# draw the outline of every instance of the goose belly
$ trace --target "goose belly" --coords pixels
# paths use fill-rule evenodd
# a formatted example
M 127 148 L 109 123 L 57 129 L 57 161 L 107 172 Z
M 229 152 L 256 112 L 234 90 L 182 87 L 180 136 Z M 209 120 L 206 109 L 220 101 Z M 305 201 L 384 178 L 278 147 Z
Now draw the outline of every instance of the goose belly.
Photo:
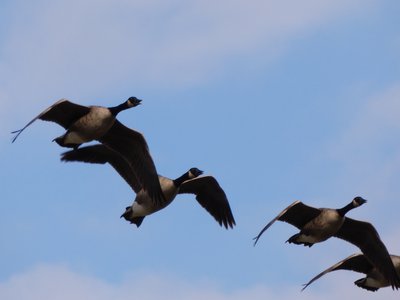
M 302 231 L 304 238 L 303 236 L 301 240 L 303 241 L 303 239 L 308 240 L 305 242 L 315 243 L 323 241 L 333 236 L 340 228 L 344 222 L 344 218 L 339 215 L 336 210 L 327 209 L 323 209 L 320 215 L 305 225 Z
M 364 279 L 363 284 L 363 285 L 372 288 L 376 288 L 376 289 L 385 287 L 389 286 L 389 282 L 384 278 L 381 276 L 380 276 L 377 278 L 368 276 Z
M 70 127 L 65 139 L 66 143 L 82 143 L 101 138 L 102 136 L 106 134 L 113 124 L 114 124 L 115 118 L 111 113 L 109 109 L 102 107 L 92 107 L 87 115 L 84 116 L 79 119 Z
M 142 217 L 147 216 L 157 211 L 158 209 L 149 205 L 147 205 L 147 202 L 141 203 L 140 203 L 136 201 L 132 204 L 132 213 L 131 217 Z
M 177 194 L 177 188 L 173 184 L 172 180 L 161 176 L 159 176 L 160 184 L 164 197 L 165 201 L 160 205 L 156 205 L 153 200 L 149 196 L 146 191 L 142 190 L 138 193 L 134 202 L 132 205 L 132 210 L 134 214 L 134 217 L 139 216 L 146 216 L 158 211 L 164 208 L 170 204 L 173 200 Z

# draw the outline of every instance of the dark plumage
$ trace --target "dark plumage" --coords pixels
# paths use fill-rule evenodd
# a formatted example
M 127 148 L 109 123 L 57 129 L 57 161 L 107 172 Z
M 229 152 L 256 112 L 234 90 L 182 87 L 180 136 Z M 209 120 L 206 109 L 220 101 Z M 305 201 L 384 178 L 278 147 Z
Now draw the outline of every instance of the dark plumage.
M 376 291 L 380 288 L 390 286 L 390 284 L 386 278 L 379 272 L 363 254 L 354 254 L 328 268 L 313 278 L 306 284 L 304 286 L 302 290 L 306 288 L 312 283 L 321 277 L 330 272 L 338 270 L 347 270 L 354 271 L 360 273 L 366 274 L 366 277 L 359 279 L 354 282 L 358 287 L 371 291 Z M 396 270 L 398 275 L 400 276 L 400 256 L 390 255 L 391 259 Z
M 121 154 L 128 162 L 134 171 L 141 185 L 155 202 L 162 203 L 163 197 L 158 179 L 156 168 L 143 135 L 138 132 L 128 128 L 119 122 L 116 118 L 117 114 L 123 110 L 139 105 L 142 101 L 134 97 L 130 97 L 128 100 L 117 106 L 108 108 L 99 106 L 84 106 L 73 103 L 65 99 L 61 99 L 42 112 L 21 129 L 11 133 L 16 134 L 12 141 L 14 142 L 22 131 L 37 119 L 54 122 L 62 126 L 67 130 L 65 134 L 54 139 L 60 146 L 77 149 L 82 143 L 97 140 Z
M 46 109 L 33 119 L 21 129 L 12 132 L 15 136 L 12 141 L 13 143 L 22 132 L 26 128 L 38 119 L 46 121 L 51 121 L 56 123 L 63 127 L 67 130 L 65 134 L 54 139 L 59 145 L 63 147 L 78 148 L 83 143 L 98 139 L 105 135 L 112 126 L 118 113 L 129 108 L 139 105 L 141 101 L 135 97 L 130 97 L 128 100 L 117 106 L 108 108 L 99 106 L 83 106 L 69 101 L 65 99 L 61 99 Z
M 159 175 L 159 180 L 164 196 L 164 201 L 158 204 L 150 201 L 147 193 L 142 188 L 131 168 L 123 157 L 113 150 L 102 145 L 94 145 L 63 153 L 61 160 L 66 161 L 78 161 L 90 163 L 99 163 L 101 164 L 110 163 L 114 168 L 125 180 L 137 195 L 132 205 L 127 207 L 125 212 L 120 216 L 140 227 L 144 217 L 164 208 L 174 200 L 177 194 L 188 193 L 195 194 L 197 200 L 216 220 L 221 226 L 234 228 L 235 222 L 228 200 L 225 193 L 213 176 L 207 176 L 197 177 L 203 173 L 196 168 L 192 168 L 181 176 L 173 180 Z
M 396 272 L 385 245 L 381 240 L 377 231 L 371 223 L 351 219 L 344 216 L 348 211 L 365 203 L 367 201 L 360 197 L 356 197 L 349 204 L 342 208 L 338 209 L 320 208 L 320 209 L 308 206 L 299 201 L 293 203 L 285 209 L 264 227 L 255 239 L 255 244 L 264 232 L 277 220 L 286 222 L 300 229 L 300 232 L 294 235 L 286 241 L 290 243 L 300 244 L 311 247 L 315 243 L 321 242 L 333 236 L 347 241 L 359 247 L 365 256 L 371 263 L 375 267 L 386 277 L 392 287 L 396 289 L 400 287 L 400 279 Z

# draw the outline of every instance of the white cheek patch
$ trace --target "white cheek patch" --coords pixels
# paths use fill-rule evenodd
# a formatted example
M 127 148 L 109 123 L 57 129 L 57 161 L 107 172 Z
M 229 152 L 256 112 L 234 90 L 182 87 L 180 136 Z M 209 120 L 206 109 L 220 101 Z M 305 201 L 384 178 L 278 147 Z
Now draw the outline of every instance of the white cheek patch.
M 197 178 L 196 177 L 189 169 L 188 175 L 189 173 L 189 179 Z

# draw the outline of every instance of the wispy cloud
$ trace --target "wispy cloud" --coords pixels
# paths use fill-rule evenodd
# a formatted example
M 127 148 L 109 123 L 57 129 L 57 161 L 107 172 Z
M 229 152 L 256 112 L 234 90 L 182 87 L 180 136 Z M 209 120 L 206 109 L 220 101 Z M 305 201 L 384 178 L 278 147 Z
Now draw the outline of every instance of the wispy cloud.
M 398 120 L 398 116 L 400 112 L 400 84 L 395 84 L 367 99 L 351 113 L 351 117 L 344 121 L 348 124 L 330 141 L 327 159 L 337 163 L 335 167 L 338 171 L 338 176 L 331 184 L 337 192 L 353 196 L 360 195 L 370 200 L 363 210 L 355 212 L 356 217 L 371 222 L 377 229 L 383 237 L 389 235 L 398 228 L 399 224 L 398 220 L 392 212 L 400 209 L 400 205 L 398 200 L 400 192 L 398 181 L 400 174 L 400 142 L 397 138 L 400 134 L 400 126 Z M 390 252 L 396 251 L 397 242 L 393 239 L 384 240 Z
M 341 136 L 339 142 L 334 150 L 339 155 L 343 157 L 348 153 L 352 154 L 357 153 L 362 148 L 368 151 L 362 151 L 361 154 L 375 152 L 381 149 L 382 142 L 388 143 L 397 141 L 392 134 L 396 132 L 400 131 L 400 125 L 398 121 L 398 116 L 400 109 L 400 101 L 398 101 L 400 94 L 400 84 L 395 84 L 382 91 L 381 91 L 367 99 L 364 103 L 360 105 L 358 110 L 352 113 L 348 128 L 346 128 L 346 132 Z
M 300 292 L 300 287 L 282 287 L 276 288 L 268 286 L 268 282 L 259 285 L 227 292 L 213 283 L 205 281 L 201 282 L 189 282 L 183 279 L 152 274 L 137 274 L 126 277 L 122 282 L 116 283 L 105 282 L 101 279 L 77 273 L 64 266 L 56 265 L 42 265 L 16 275 L 0 284 L 0 295 L 1 299 L 14 300 L 26 299 L 35 300 L 49 299 L 62 300 L 81 300 L 103 300 L 136 298 L 145 300 L 172 299 L 208 299 L 212 300 L 243 299 L 323 299 L 332 300 L 340 298 L 355 299 L 383 299 L 391 300 L 398 299 L 398 293 L 386 288 L 381 290 L 377 293 L 368 292 L 355 287 L 348 278 L 340 280 L 338 276 L 326 276 L 324 282 L 330 282 L 321 289 L 310 287 L 305 292 Z
M 16 23 L 10 30 L 7 38 L 8 42 L 5 49 L 6 69 L 20 75 L 19 81 L 33 84 L 40 79 L 48 88 L 52 88 L 53 84 L 62 85 L 78 82 L 97 86 L 101 83 L 121 81 L 152 85 L 188 84 L 203 79 L 216 72 L 226 62 L 245 54 L 263 53 L 257 60 L 263 57 L 268 60 L 269 55 L 281 47 L 284 42 L 294 35 L 306 31 L 314 31 L 320 26 L 359 8 L 360 1 L 323 1 L 308 0 L 301 3 L 294 1 L 251 1 L 244 3 L 240 1 L 219 2 L 203 1 L 182 2 L 176 1 L 167 5 L 161 1 L 84 1 L 52 2 L 42 1 L 43 9 L 35 9 L 24 23 Z
M 318 1 L 314 0 L 298 1 L 202 1 L 127 1 L 123 0 L 111 1 L 48 1 L 44 0 L 27 7 L 25 2 L 15 2 L 15 9 L 9 9 L 11 22 L 4 24 L 8 29 L 5 35 L 0 62 L 0 94 L 9 96 L 0 99 L 1 111 L 10 111 L 1 121 L 1 127 L 6 127 L 7 115 L 14 115 L 13 104 L 24 102 L 25 112 L 31 107 L 44 107 L 50 104 L 48 99 L 56 100 L 62 97 L 83 98 L 87 95 L 94 97 L 113 90 L 152 88 L 183 88 L 203 83 L 219 76 L 238 62 L 260 68 L 283 51 L 291 38 L 318 30 L 322 25 L 367 8 L 376 1 Z
M 387 197 L 392 195 L 393 191 L 399 191 L 397 182 L 400 166 L 400 141 L 396 138 L 400 133 L 400 125 L 398 121 L 398 116 L 400 112 L 400 85 L 396 84 L 380 92 L 366 100 L 364 104 L 359 106 L 357 110 L 352 113 L 348 124 L 333 142 L 329 144 L 329 151 L 332 158 L 338 161 L 344 168 L 343 173 L 349 177 L 353 178 L 352 182 L 362 186 L 370 192 L 379 197 Z M 379 191 L 374 193 L 372 190 Z

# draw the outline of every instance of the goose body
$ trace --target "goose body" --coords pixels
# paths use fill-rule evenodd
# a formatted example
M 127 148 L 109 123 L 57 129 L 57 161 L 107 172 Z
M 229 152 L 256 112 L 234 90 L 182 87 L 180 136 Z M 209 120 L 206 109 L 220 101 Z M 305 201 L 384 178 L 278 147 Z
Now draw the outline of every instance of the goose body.
M 155 165 L 149 151 L 147 143 L 142 134 L 123 125 L 116 118 L 119 112 L 138 105 L 142 102 L 135 97 L 131 97 L 119 105 L 112 107 L 90 106 L 84 106 L 73 103 L 65 99 L 61 99 L 46 109 L 33 119 L 21 129 L 11 133 L 16 134 L 12 141 L 13 143 L 22 132 L 26 128 L 38 119 L 57 123 L 67 130 L 64 134 L 53 140 L 63 147 L 68 147 L 76 149 L 82 144 L 93 140 L 97 140 L 116 151 L 125 158 L 136 174 L 137 179 L 145 190 L 149 193 L 154 202 L 161 203 L 163 196 L 159 182 Z
M 220 225 L 226 228 L 233 228 L 235 221 L 228 201 L 225 193 L 213 176 L 203 176 L 199 177 L 203 172 L 196 168 L 192 168 L 176 179 L 172 179 L 159 175 L 158 177 L 163 195 L 163 201 L 158 203 L 151 200 L 147 191 L 142 188 L 134 171 L 124 158 L 117 152 L 108 147 L 99 144 L 81 148 L 63 153 L 61 160 L 66 161 L 77 161 L 102 164 L 109 163 L 124 179 L 136 194 L 135 198 L 132 205 L 128 206 L 122 215 L 125 219 L 139 227 L 145 217 L 158 211 L 169 205 L 176 197 L 179 194 L 187 193 L 194 194 L 199 204 L 211 214 Z
M 367 222 L 360 221 L 345 217 L 346 213 L 355 208 L 360 206 L 367 201 L 360 197 L 355 197 L 350 203 L 340 209 L 322 208 L 316 208 L 306 205 L 299 201 L 294 202 L 286 208 L 265 226 L 255 238 L 255 245 L 263 233 L 277 220 L 286 222 L 300 229 L 300 232 L 290 237 L 287 242 L 311 247 L 316 243 L 322 242 L 331 237 L 337 237 L 353 244 L 359 248 L 374 267 L 385 277 L 392 287 L 396 289 L 400 287 L 400 278 L 396 271 L 386 247 L 381 240 L 379 235 L 373 225 Z
M 387 287 L 391 285 L 391 284 L 381 272 L 375 267 L 370 262 L 363 254 L 359 253 L 350 256 L 333 265 L 317 275 L 313 278 L 306 284 L 304 286 L 302 290 L 306 288 L 312 283 L 326 274 L 333 271 L 340 270 L 347 270 L 354 271 L 360 273 L 366 274 L 366 277 L 359 279 L 354 282 L 358 287 L 371 291 L 376 291 L 380 288 Z M 400 276 L 400 256 L 390 255 L 393 264 L 397 272 L 398 276 Z
M 134 200 L 131 206 L 126 207 L 125 212 L 120 216 L 122 217 L 139 227 L 144 218 L 145 217 L 158 211 L 166 207 L 174 200 L 176 196 L 179 192 L 180 188 L 186 181 L 190 179 L 195 178 L 202 174 L 203 172 L 196 168 L 192 168 L 186 172 L 180 177 L 174 180 L 168 178 L 163 176 L 159 175 L 160 184 L 164 197 L 164 202 L 157 204 L 155 204 L 148 195 L 146 191 L 142 189 L 138 191 Z
M 299 201 L 294 202 L 286 208 L 277 216 L 264 227 L 255 239 L 255 245 L 261 236 L 274 222 L 278 220 L 290 223 L 300 229 L 300 232 L 294 235 L 286 241 L 290 243 L 300 244 L 311 247 L 313 244 L 324 241 L 333 236 L 340 230 L 345 220 L 345 214 L 349 211 L 363 204 L 367 201 L 360 197 L 355 197 L 349 204 L 344 207 L 339 209 L 325 208 L 316 208 L 306 205 Z
M 63 135 L 59 137 L 54 139 L 60 146 L 65 147 L 69 147 L 76 148 L 82 144 L 90 141 L 99 139 L 107 133 L 114 123 L 115 117 L 108 108 L 97 106 L 90 106 L 89 112 L 77 120 L 69 127 L 67 132 Z
M 139 105 L 141 101 L 135 97 L 130 97 L 129 99 L 117 106 L 113 107 L 89 106 L 84 106 L 71 102 L 66 99 L 61 99 L 43 111 L 20 130 L 13 131 L 12 133 L 16 134 L 12 141 L 13 143 L 22 132 L 26 128 L 38 119 L 42 120 L 55 122 L 63 127 L 67 130 L 63 135 L 54 139 L 60 146 L 64 147 L 77 148 L 83 143 L 99 139 L 107 133 L 113 125 L 116 119 L 117 114 L 123 110 Z
M 305 224 L 300 233 L 295 235 L 288 239 L 288 243 L 303 244 L 311 247 L 313 244 L 321 242 L 326 240 L 334 235 L 340 228 L 343 224 L 344 220 L 335 209 L 322 208 L 319 215 Z
M 170 179 L 163 176 L 159 175 L 159 179 L 161 188 L 164 196 L 164 201 L 158 205 L 154 205 L 146 191 L 142 189 L 136 194 L 135 200 L 132 205 L 127 207 L 127 211 L 123 215 L 125 219 L 129 220 L 129 218 L 143 217 L 151 214 L 164 208 L 170 204 L 176 196 L 178 192 L 178 188 L 174 186 L 173 181 Z

